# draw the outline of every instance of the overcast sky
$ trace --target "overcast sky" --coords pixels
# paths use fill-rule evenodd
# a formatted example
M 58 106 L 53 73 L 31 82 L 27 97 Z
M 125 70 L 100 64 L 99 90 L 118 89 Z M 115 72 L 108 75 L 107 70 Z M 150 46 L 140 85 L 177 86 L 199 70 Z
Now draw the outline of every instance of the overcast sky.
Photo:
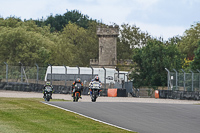
M 0 0 L 0 17 L 6 18 L 10 16 L 14 16 L 19 17 L 23 20 L 32 18 L 33 19 L 41 19 L 42 17 L 46 18 L 51 14 L 55 15 L 59 14 L 63 15 L 68 10 L 70 11 L 75 9 L 80 11 L 83 14 L 88 16 L 93 19 L 102 20 L 103 23 L 107 24 L 111 24 L 115 23 L 119 25 L 124 23 L 132 25 L 135 25 L 140 28 L 143 32 L 147 32 L 154 37 L 162 37 L 166 40 L 171 37 L 178 35 L 182 36 L 185 30 L 190 28 L 192 24 L 200 21 L 200 0 Z

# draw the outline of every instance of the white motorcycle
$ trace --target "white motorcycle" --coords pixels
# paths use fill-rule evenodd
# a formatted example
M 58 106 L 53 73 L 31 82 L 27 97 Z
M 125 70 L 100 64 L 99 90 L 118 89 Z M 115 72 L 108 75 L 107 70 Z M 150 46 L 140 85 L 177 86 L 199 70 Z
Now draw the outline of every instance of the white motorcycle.
M 97 82 L 98 81 L 93 81 L 90 86 L 90 94 L 92 102 L 96 102 L 96 100 L 100 93 L 101 87 L 101 83 Z

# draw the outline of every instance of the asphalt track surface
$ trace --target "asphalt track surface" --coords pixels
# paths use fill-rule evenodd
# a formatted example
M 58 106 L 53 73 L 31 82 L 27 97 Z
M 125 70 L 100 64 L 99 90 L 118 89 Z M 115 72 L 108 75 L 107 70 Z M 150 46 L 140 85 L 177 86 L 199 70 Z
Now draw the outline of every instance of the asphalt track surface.
M 47 102 L 46 104 L 50 103 L 58 106 L 72 111 L 77 112 L 86 116 L 105 122 L 141 133 L 200 133 L 200 101 L 188 100 L 159 99 L 151 98 L 145 98 L 123 97 L 98 97 L 98 98 L 96 103 L 92 103 L 90 96 L 85 96 L 85 94 L 81 100 L 77 103 L 69 102 Z M 16 91 L 0 90 L 0 97 L 30 98 L 42 98 L 43 94 L 41 93 Z M 53 99 L 62 99 L 72 101 L 71 95 L 61 94 L 53 94 Z
M 79 103 L 71 102 L 47 102 L 50 104 L 72 111 L 97 119 L 101 121 L 105 122 L 134 131 L 141 133 L 200 133 L 200 105 L 188 104 L 174 104 L 152 103 L 145 103 L 123 102 L 98 102 L 94 103 L 90 102 L 77 102 Z

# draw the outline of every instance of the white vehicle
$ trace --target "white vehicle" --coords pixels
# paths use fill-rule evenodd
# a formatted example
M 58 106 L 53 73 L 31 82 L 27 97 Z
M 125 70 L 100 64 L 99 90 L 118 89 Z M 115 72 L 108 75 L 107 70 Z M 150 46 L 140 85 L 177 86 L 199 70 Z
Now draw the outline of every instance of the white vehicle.
M 102 83 L 105 83 L 105 70 L 102 68 L 93 68 L 93 78 L 92 75 L 92 68 L 88 67 L 81 67 L 57 66 L 52 66 L 52 70 L 50 66 L 48 66 L 45 77 L 45 81 L 53 79 L 51 80 L 56 81 L 66 81 L 64 80 L 71 81 L 75 81 L 73 80 L 79 77 L 83 81 L 85 80 L 89 82 L 96 76 L 100 76 L 99 77 Z M 127 81 L 127 76 L 128 72 L 124 71 L 119 71 L 119 79 L 118 76 L 118 72 L 114 69 L 109 68 L 105 68 L 106 70 L 106 83 L 113 83 L 113 84 L 117 81 L 123 81 L 121 80 Z M 51 73 L 51 71 L 52 72 L 52 76 Z

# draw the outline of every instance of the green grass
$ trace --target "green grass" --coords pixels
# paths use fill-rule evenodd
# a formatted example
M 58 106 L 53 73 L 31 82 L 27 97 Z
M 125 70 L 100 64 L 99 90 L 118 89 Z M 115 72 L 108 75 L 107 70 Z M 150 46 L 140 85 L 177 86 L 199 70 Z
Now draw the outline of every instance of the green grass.
M 44 101 L 43 99 L 39 99 L 29 98 L 31 99 L 23 98 L 0 98 L 0 133 L 44 133 L 48 132 L 49 133 L 77 133 L 75 132 L 82 133 L 108 133 L 129 132 L 124 130 L 114 127 L 101 123 L 92 120 L 76 114 L 72 113 L 41 103 L 40 101 Z M 59 101 L 57 100 L 51 100 L 54 101 Z

